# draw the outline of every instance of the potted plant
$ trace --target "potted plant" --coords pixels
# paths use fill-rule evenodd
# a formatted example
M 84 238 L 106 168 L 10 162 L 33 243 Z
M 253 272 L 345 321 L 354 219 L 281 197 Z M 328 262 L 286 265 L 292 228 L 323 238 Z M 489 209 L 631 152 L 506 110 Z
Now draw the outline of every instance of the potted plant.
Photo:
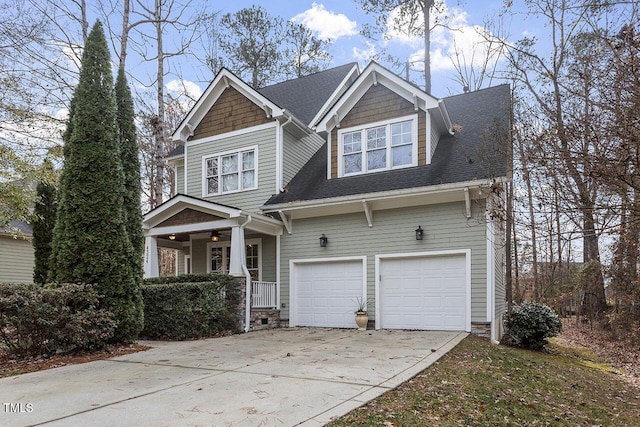
M 366 308 L 366 300 L 362 298 L 356 298 L 357 305 L 357 309 L 355 312 L 355 321 L 357 325 L 359 330 L 367 330 L 368 316 Z

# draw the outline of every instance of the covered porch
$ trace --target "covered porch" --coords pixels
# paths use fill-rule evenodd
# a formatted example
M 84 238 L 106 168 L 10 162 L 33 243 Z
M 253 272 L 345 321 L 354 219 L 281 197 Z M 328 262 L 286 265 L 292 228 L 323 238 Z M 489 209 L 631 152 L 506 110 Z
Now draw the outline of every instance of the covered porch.
M 144 270 L 144 277 L 159 277 L 160 271 L 159 247 L 176 250 L 175 268 L 176 274 L 202 274 L 218 272 L 238 277 L 245 277 L 247 284 L 247 300 L 251 300 L 251 309 L 280 309 L 279 264 L 279 248 L 283 225 L 280 221 L 264 215 L 246 212 L 237 208 L 179 194 L 143 216 L 143 229 L 145 237 Z

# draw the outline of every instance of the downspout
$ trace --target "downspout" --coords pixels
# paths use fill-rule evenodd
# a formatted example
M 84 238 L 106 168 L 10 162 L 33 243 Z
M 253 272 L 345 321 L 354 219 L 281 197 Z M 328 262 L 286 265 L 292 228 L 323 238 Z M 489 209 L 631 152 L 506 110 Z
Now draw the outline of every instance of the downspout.
M 245 324 L 244 333 L 248 332 L 250 328 L 251 304 L 251 277 L 250 273 L 247 268 L 246 263 L 246 249 L 244 239 L 244 229 L 252 220 L 251 214 L 244 223 L 240 225 L 241 236 L 243 236 L 243 256 L 242 260 L 241 265 L 242 270 L 245 275 L 246 284 L 245 307 Z

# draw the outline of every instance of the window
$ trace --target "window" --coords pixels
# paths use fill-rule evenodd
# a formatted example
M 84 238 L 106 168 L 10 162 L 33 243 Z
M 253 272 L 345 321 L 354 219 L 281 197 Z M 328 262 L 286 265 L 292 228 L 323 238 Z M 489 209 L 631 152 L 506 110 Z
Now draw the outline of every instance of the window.
M 209 272 L 228 273 L 230 268 L 231 251 L 230 242 L 209 243 L 208 245 L 210 256 Z M 250 273 L 253 281 L 260 280 L 260 266 L 261 262 L 260 239 L 247 239 L 245 248 L 246 254 L 245 263 L 247 268 Z
M 339 133 L 341 144 L 339 149 L 342 163 L 342 176 L 417 165 L 417 118 L 406 119 L 402 121 L 378 123 L 366 128 L 353 131 L 349 130 Z
M 204 195 L 206 196 L 248 190 L 257 188 L 256 179 L 256 149 L 251 149 L 204 158 Z

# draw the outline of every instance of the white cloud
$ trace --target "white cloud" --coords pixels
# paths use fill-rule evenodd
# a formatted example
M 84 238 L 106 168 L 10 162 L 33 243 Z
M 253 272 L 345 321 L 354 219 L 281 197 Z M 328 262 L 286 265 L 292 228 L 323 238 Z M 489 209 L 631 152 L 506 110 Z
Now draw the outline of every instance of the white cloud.
M 327 10 L 323 4 L 318 4 L 314 2 L 311 8 L 295 16 L 291 20 L 294 22 L 303 24 L 316 33 L 319 38 L 325 40 L 329 39 L 334 40 L 344 36 L 349 36 L 358 34 L 357 23 L 351 20 L 345 15 L 340 13 L 338 14 Z
M 367 62 L 373 58 L 375 58 L 377 54 L 376 46 L 372 43 L 366 40 L 365 41 L 366 46 L 367 44 L 367 49 L 360 49 L 356 47 L 353 47 L 353 56 L 357 61 Z
M 185 96 L 194 100 L 197 100 L 202 94 L 202 90 L 197 84 L 190 81 L 174 79 L 170 81 L 165 85 L 168 91 L 175 97 L 180 97 Z
M 495 43 L 491 46 L 486 40 L 493 38 L 492 34 L 488 33 L 481 26 L 471 25 L 468 21 L 468 14 L 461 9 L 457 8 L 450 9 L 445 6 L 440 15 L 433 17 L 432 21 L 446 22 L 447 26 L 437 26 L 432 29 L 430 36 L 431 46 L 430 53 L 431 71 L 448 71 L 454 69 L 454 61 L 459 62 L 463 67 L 478 66 L 488 57 L 492 57 L 488 65 L 492 65 L 500 58 L 492 51 L 498 47 Z M 419 36 L 409 36 L 407 28 L 389 28 L 385 36 L 386 42 L 395 42 L 413 48 L 422 47 L 410 55 L 410 61 L 414 62 L 413 68 L 417 70 L 424 70 L 424 64 L 419 62 L 424 56 L 423 39 Z M 422 17 L 419 17 L 415 25 L 423 25 Z M 397 10 L 393 10 L 391 17 L 397 14 Z

